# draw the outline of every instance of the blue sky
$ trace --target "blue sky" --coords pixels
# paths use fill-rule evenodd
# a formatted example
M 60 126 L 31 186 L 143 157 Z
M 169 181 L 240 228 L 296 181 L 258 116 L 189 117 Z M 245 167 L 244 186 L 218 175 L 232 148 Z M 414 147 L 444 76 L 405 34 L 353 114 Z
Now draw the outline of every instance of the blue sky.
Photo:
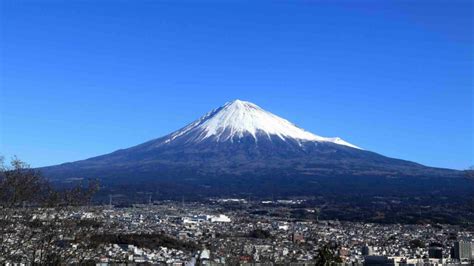
M 284 1 L 263 2 L 241 1 L 39 1 L 5 0 L 0 3 L 0 153 L 7 157 L 17 155 L 34 166 L 43 166 L 82 159 L 127 147 L 164 135 L 185 125 L 210 110 L 236 98 L 250 101 L 316 134 L 324 136 L 339 136 L 359 146 L 388 156 L 410 160 L 432 166 L 462 169 L 474 164 L 473 123 L 473 64 L 474 60 L 473 23 L 473 4 L 469 1 Z

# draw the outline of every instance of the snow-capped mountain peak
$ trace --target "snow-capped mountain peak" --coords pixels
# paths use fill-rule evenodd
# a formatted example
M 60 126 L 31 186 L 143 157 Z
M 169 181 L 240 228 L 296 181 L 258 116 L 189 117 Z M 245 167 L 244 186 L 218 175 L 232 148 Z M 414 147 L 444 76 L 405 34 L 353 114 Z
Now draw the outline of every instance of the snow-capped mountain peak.
M 287 120 L 277 116 L 269 112 L 250 102 L 239 100 L 238 99 L 227 103 L 221 107 L 214 110 L 182 129 L 172 133 L 165 142 L 169 143 L 178 138 L 192 134 L 192 140 L 197 142 L 211 138 L 217 141 L 232 141 L 250 135 L 258 142 L 258 137 L 269 137 L 275 136 L 283 140 L 292 139 L 299 142 L 304 141 L 329 142 L 354 148 L 360 149 L 360 148 L 339 138 L 327 138 L 316 135 L 296 126 Z

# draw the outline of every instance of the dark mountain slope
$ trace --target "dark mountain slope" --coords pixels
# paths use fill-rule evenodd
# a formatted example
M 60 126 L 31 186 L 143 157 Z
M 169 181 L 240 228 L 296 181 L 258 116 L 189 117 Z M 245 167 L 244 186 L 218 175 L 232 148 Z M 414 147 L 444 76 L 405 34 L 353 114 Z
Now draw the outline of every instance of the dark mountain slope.
M 120 150 L 104 155 L 80 161 L 42 168 L 45 175 L 56 180 L 64 180 L 70 178 L 99 178 L 108 184 L 160 184 L 164 187 L 180 187 L 184 190 L 204 184 L 209 187 L 219 187 L 219 191 L 223 190 L 230 192 L 246 190 L 254 190 L 259 187 L 276 187 L 283 193 L 312 193 L 323 190 L 322 186 L 350 184 L 364 189 L 364 183 L 375 188 L 387 188 L 389 192 L 391 183 L 396 192 L 401 187 L 420 182 L 421 190 L 427 188 L 426 182 L 440 184 L 438 180 L 453 179 L 462 179 L 459 171 L 427 167 L 413 162 L 390 158 L 362 149 L 339 138 L 326 138 L 312 134 L 299 128 L 287 121 L 270 113 L 251 103 L 235 100 L 207 114 L 198 120 L 183 128 L 166 136 L 126 149 Z M 229 189 L 222 188 L 230 185 Z

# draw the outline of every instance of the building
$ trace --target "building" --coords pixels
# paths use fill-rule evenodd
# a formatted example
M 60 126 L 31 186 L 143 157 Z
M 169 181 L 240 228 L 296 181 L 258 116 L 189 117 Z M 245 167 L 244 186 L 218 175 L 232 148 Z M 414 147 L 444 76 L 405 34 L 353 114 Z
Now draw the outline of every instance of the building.
M 433 247 L 429 247 L 428 252 L 429 258 L 440 259 L 444 258 L 443 257 L 443 249 L 440 247 L 439 247 L 431 246 Z
M 300 243 L 304 242 L 304 236 L 300 233 L 295 232 L 295 233 L 292 234 L 291 237 L 292 242 L 296 243 Z
M 219 216 L 215 216 L 211 215 L 207 216 L 207 220 L 211 221 L 212 222 L 227 223 L 231 222 L 231 220 L 228 216 L 221 214 L 217 215 Z
M 473 254 L 472 255 L 474 248 L 474 244 L 473 242 L 461 241 L 457 241 L 456 243 L 455 241 L 453 248 L 452 247 L 451 254 L 452 258 L 459 260 L 459 261 L 470 260 L 474 259 Z
M 375 254 L 374 251 L 373 247 L 366 245 L 364 246 L 363 246 L 361 251 L 363 256 L 370 256 Z
M 395 266 L 395 262 L 394 259 L 386 257 L 387 256 L 367 256 L 365 257 L 364 266 L 369 266 L 373 265 L 380 266 Z

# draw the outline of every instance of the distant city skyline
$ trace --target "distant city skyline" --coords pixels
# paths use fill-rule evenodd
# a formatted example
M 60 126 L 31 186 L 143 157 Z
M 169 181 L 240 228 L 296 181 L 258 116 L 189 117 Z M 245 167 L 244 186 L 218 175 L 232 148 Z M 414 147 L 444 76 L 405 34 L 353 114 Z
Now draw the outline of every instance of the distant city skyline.
M 0 154 L 8 158 L 15 155 L 36 167 L 84 159 L 135 145 L 170 133 L 229 101 L 239 99 L 252 102 L 310 132 L 327 137 L 339 137 L 365 149 L 391 157 L 413 161 L 430 166 L 464 169 L 474 164 L 473 119 L 474 110 L 473 79 L 474 50 L 473 33 L 473 5 L 470 1 L 397 3 L 304 2 L 254 3 L 235 2 L 221 3 L 170 2 L 52 1 L 7 1 L 0 3 Z

